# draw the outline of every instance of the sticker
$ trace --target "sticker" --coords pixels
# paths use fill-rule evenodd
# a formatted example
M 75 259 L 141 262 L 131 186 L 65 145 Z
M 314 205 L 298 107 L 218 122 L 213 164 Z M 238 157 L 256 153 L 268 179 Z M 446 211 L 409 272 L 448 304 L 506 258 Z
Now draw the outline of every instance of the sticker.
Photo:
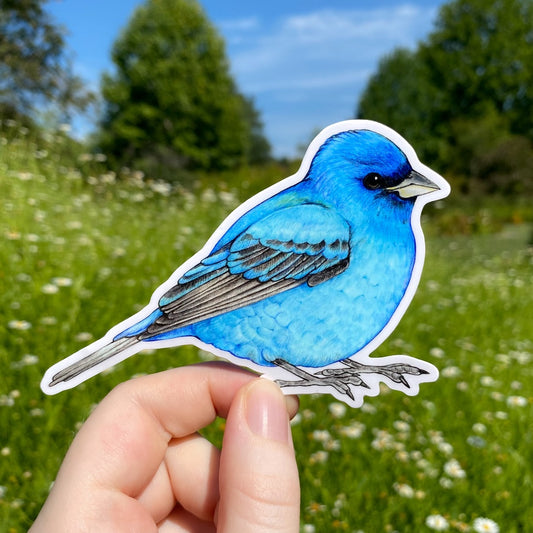
M 143 349 L 193 344 L 231 362 L 252 369 L 277 382 L 286 394 L 328 393 L 352 406 L 360 406 L 365 396 L 377 396 L 380 382 L 412 396 L 418 393 L 420 383 L 435 381 L 439 371 L 427 362 L 404 355 L 376 358 L 368 357 L 393 331 L 413 298 L 421 275 L 426 248 L 419 218 L 424 204 L 446 197 L 451 189 L 443 177 L 420 163 L 412 147 L 397 133 L 382 124 L 364 120 L 350 120 L 328 126 L 312 141 L 296 174 L 271 186 L 239 206 L 222 223 L 200 251 L 182 265 L 153 294 L 149 304 L 141 311 L 112 328 L 105 336 L 48 369 L 40 386 L 49 395 L 71 388 Z

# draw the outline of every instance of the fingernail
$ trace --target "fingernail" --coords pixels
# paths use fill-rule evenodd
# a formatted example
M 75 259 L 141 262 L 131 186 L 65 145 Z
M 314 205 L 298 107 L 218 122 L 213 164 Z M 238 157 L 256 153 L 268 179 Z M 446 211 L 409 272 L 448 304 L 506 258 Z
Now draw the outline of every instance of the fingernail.
M 292 419 L 297 413 L 299 409 L 299 400 L 298 396 L 294 395 L 284 395 L 286 404 L 286 408 L 288 412 L 289 417 L 292 421 Z
M 263 378 L 256 380 L 250 387 L 247 393 L 245 406 L 246 412 L 246 420 L 252 432 L 266 439 L 288 443 L 288 417 L 286 403 L 284 397 L 275 384 Z

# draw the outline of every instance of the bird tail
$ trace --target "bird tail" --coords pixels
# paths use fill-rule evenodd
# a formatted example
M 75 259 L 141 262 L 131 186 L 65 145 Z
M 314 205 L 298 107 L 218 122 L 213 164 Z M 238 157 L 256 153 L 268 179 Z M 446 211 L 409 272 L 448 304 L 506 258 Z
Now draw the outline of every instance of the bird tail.
M 61 369 L 57 370 L 58 365 L 55 365 L 46 372 L 41 385 L 44 391 L 49 394 L 53 394 L 62 390 L 72 387 L 97 373 L 99 371 L 89 372 L 95 367 L 115 356 L 120 354 L 140 341 L 135 337 L 123 337 L 104 346 Z M 68 383 L 84 374 L 81 380 L 77 379 L 72 383 Z

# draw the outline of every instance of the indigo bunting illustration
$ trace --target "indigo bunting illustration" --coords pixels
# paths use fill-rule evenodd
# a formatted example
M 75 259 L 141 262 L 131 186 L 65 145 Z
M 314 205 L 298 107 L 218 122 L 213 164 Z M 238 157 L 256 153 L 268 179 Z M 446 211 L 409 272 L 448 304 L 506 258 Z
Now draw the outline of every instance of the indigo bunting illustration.
M 419 222 L 423 204 L 446 196 L 449 192 L 447 181 L 419 162 L 412 147 L 394 131 L 375 122 L 355 120 L 338 123 L 327 128 L 311 143 L 298 173 L 266 190 L 239 207 L 219 227 L 203 249 L 177 270 L 154 294 L 149 305 L 138 314 L 113 328 L 104 338 L 47 370 L 41 385 L 44 391 L 52 394 L 71 387 L 144 348 L 194 344 L 241 365 L 264 372 L 289 391 L 308 392 L 327 391 L 351 404 L 358 404 L 354 391 L 375 396 L 380 379 L 409 394 L 418 392 L 418 382 L 436 380 L 436 370 L 431 364 L 405 356 L 374 358 L 367 357 L 393 330 L 413 297 L 420 277 L 424 255 L 424 241 Z

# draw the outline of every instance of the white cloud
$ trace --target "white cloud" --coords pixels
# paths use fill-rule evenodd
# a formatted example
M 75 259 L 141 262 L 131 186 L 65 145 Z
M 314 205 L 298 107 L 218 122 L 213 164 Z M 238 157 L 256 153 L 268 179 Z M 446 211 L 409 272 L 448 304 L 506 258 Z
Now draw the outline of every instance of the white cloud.
M 311 131 L 336 121 L 353 117 L 358 97 L 368 78 L 376 69 L 379 59 L 399 46 L 413 48 L 417 42 L 428 34 L 437 12 L 435 7 L 424 7 L 406 3 L 396 7 L 368 9 L 322 9 L 296 15 L 288 15 L 271 23 L 256 17 L 218 23 L 227 42 L 233 73 L 241 90 L 246 94 L 253 96 L 264 121 L 266 134 L 272 142 L 275 155 L 293 154 L 297 145 L 308 141 Z
M 322 10 L 285 18 L 267 32 L 250 36 L 242 46 L 236 47 L 232 56 L 233 69 L 244 90 L 248 88 L 254 91 L 270 90 L 274 79 L 277 87 L 298 87 L 308 80 L 310 86 L 316 86 L 316 78 L 332 76 L 329 85 L 337 81 L 343 85 L 349 76 L 358 79 L 376 66 L 377 59 L 397 46 L 412 46 L 426 33 L 435 10 L 405 5 L 393 9 L 357 10 Z
M 348 86 L 353 86 L 366 80 L 371 73 L 369 70 L 361 70 L 353 72 L 340 72 L 337 74 L 331 74 L 326 76 L 319 73 L 313 74 L 303 77 L 298 77 L 286 79 L 259 80 L 255 83 L 249 83 L 247 89 L 254 93 L 280 91 L 287 90 L 304 89 L 309 91 L 325 89 L 329 87 Z
M 259 21 L 257 17 L 253 16 L 254 17 L 248 17 L 235 19 L 231 19 L 223 21 L 219 24 L 220 28 L 225 32 L 244 31 L 249 31 L 257 29 L 259 25 Z

